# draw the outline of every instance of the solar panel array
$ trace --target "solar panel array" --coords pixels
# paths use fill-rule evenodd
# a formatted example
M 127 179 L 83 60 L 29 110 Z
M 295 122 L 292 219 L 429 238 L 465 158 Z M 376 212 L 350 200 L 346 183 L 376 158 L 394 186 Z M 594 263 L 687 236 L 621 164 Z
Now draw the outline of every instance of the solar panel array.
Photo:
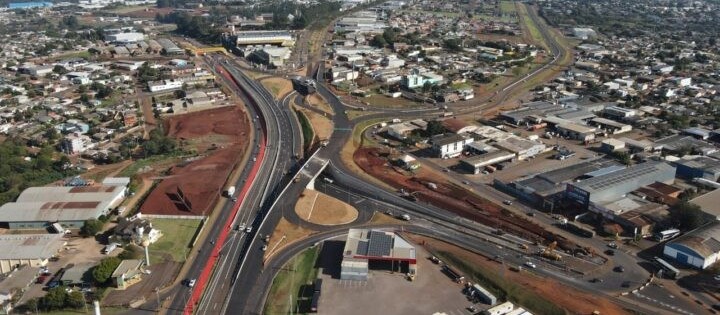
M 356 255 L 366 256 L 368 253 L 369 242 L 367 241 L 359 241 L 357 245 Z
M 652 163 L 653 164 L 647 165 L 640 164 L 642 165 L 630 168 L 622 172 L 615 172 L 588 180 L 591 183 L 586 183 L 586 186 L 594 190 L 599 190 L 622 183 L 653 173 L 657 171 L 656 164 Z
M 391 252 L 393 245 L 393 237 L 383 232 L 370 231 L 369 240 L 369 246 L 367 252 L 367 256 L 373 256 L 377 257 L 384 256 L 389 256 Z

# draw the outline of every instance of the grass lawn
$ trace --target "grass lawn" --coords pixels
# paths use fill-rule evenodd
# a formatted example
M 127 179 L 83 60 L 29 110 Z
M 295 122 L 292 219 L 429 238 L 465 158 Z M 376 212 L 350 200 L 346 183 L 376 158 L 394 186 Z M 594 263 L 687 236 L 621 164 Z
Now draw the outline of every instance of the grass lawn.
M 385 95 L 378 94 L 359 99 L 372 105 L 374 107 L 397 108 L 414 108 L 421 107 L 422 104 L 412 101 L 402 97 L 393 98 Z
M 157 263 L 165 260 L 165 256 L 170 255 L 174 261 L 181 262 L 185 261 L 185 256 L 190 250 L 190 244 L 200 225 L 201 220 L 169 219 L 151 219 L 154 228 L 159 229 L 163 235 L 157 242 L 149 246 L 150 255 L 151 262 Z
M 488 270 L 468 263 L 454 256 L 452 253 L 442 251 L 435 254 L 444 261 L 455 266 L 467 275 L 471 277 L 473 281 L 478 283 L 500 299 L 506 299 L 520 305 L 536 314 L 565 314 L 564 310 L 538 294 L 530 291 L 505 279 L 495 270 Z
M 175 162 L 173 161 L 181 158 L 179 156 L 167 155 L 158 155 L 143 159 L 139 159 L 122 171 L 120 173 L 118 176 L 130 177 L 136 174 L 141 169 L 149 166 L 153 167 L 157 164 L 163 164 L 169 162 Z
M 293 308 L 293 314 L 300 304 L 300 311 L 307 309 L 302 306 L 309 305 L 312 294 L 312 283 L 317 276 L 318 271 L 314 266 L 319 254 L 319 247 L 315 246 L 306 250 L 295 257 L 284 266 L 275 277 L 266 302 L 263 314 L 288 314 L 290 309 Z M 290 296 L 292 299 L 292 306 L 290 304 Z
M 506 14 L 515 12 L 516 10 L 514 1 L 501 1 L 500 3 L 500 7 L 501 13 Z
M 311 146 L 314 138 L 314 133 L 313 128 L 308 119 L 304 113 L 296 109 L 296 114 L 301 125 L 303 136 L 303 147 L 307 149 Z

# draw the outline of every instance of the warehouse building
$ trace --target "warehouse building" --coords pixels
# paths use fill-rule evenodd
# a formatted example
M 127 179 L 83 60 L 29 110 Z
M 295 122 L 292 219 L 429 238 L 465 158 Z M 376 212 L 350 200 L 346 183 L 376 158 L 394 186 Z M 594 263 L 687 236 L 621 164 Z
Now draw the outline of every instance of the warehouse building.
M 144 40 L 146 36 L 142 33 L 136 32 L 123 32 L 119 33 L 109 34 L 105 35 L 105 41 L 112 43 L 136 43 Z
M 575 183 L 568 183 L 565 193 L 566 198 L 574 201 L 592 211 L 603 213 L 601 205 L 610 203 L 618 200 L 624 197 L 624 195 L 637 189 L 643 186 L 649 185 L 655 182 L 672 183 L 675 177 L 675 167 L 663 162 L 657 161 L 650 161 L 643 163 L 634 165 L 624 169 L 614 170 L 610 170 L 605 174 L 600 175 Z
M 681 264 L 700 269 L 704 269 L 716 262 L 720 259 L 720 222 L 715 221 L 687 233 L 667 243 L 664 247 L 663 254 Z
M 394 271 L 400 271 L 409 273 L 413 275 L 417 273 L 416 266 L 416 251 L 413 245 L 395 233 L 377 230 L 365 229 L 350 229 L 348 234 L 343 252 L 343 259 L 341 265 L 341 280 L 353 280 L 366 281 L 368 278 L 369 268 L 373 267 L 388 268 Z
M 45 266 L 51 257 L 58 253 L 66 244 L 62 234 L 11 234 L 6 235 L 0 235 L 0 247 L 3 249 L 0 253 L 0 273 L 5 274 L 22 265 L 28 265 L 32 267 L 38 267 Z
M 713 181 L 717 181 L 720 177 L 720 160 L 704 156 L 695 156 L 691 157 L 685 157 L 676 162 L 677 170 L 677 177 L 686 179 L 701 178 Z
M 515 158 L 515 154 L 504 150 L 495 150 L 497 151 L 490 152 L 483 154 L 474 156 L 464 159 L 460 160 L 460 167 L 469 172 L 473 174 L 479 174 L 484 167 L 498 163 L 507 161 L 511 161 Z
M 161 39 L 157 39 L 157 43 L 162 47 L 162 51 L 161 52 L 166 55 L 183 55 L 184 51 L 180 48 L 173 42 L 169 39 L 165 38 L 159 38 Z
M 80 228 L 87 219 L 96 218 L 107 214 L 122 201 L 126 194 L 126 186 L 87 186 L 77 187 L 62 186 L 58 187 L 37 187 L 29 188 L 22 192 L 15 202 L 6 203 L 0 207 L 0 226 L 11 229 L 43 229 L 55 222 L 66 228 Z
M 720 220 L 720 189 L 716 189 L 695 198 L 689 201 L 694 204 L 699 206 L 701 210 L 705 213 L 708 219 L 716 220 Z
M 431 138 L 432 148 L 437 157 L 442 158 L 450 158 L 459 156 L 467 145 L 473 142 L 475 140 L 473 138 L 461 136 L 462 135 L 448 133 L 434 136 Z

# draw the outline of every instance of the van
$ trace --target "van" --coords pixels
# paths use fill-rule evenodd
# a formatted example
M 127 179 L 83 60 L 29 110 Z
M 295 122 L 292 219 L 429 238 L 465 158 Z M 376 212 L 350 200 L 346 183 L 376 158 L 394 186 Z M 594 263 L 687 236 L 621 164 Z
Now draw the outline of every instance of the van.
M 328 177 L 324 177 L 323 180 L 328 183 L 331 184 L 334 182 L 333 180 Z

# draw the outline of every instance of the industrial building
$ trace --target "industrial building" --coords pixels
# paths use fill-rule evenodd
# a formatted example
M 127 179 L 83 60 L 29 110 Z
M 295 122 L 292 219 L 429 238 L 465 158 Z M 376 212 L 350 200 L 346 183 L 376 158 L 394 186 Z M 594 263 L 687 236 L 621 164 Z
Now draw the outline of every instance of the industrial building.
M 720 259 L 720 222 L 715 221 L 687 233 L 665 244 L 663 251 L 664 255 L 684 265 L 700 269 L 704 269 L 716 262 Z
M 127 260 L 123 260 L 114 271 L 111 276 L 112 282 L 114 286 L 120 289 L 124 289 L 128 286 L 138 281 L 142 273 L 140 269 L 143 265 L 144 261 L 140 259 L 129 259 Z
M 312 79 L 300 76 L 296 76 L 291 79 L 292 84 L 294 90 L 303 95 L 307 95 L 312 94 L 316 92 L 316 82 Z
M 262 30 L 258 31 L 243 31 L 237 32 L 231 37 L 237 46 L 256 45 L 267 45 L 290 46 L 294 45 L 294 39 L 289 31 L 279 30 L 269 30 L 267 31 Z
M 52 7 L 54 3 L 50 2 L 16 2 L 12 3 L 8 3 L 8 7 L 10 10 L 19 9 L 26 9 Z
M 395 233 L 377 230 L 365 229 L 350 229 L 346 241 L 343 252 L 343 259 L 341 265 L 341 280 L 354 280 L 367 281 L 370 266 L 385 266 L 395 271 L 397 270 L 411 274 L 417 274 L 416 265 L 416 251 L 414 246 L 404 239 Z
M 285 60 L 290 59 L 291 52 L 288 48 L 284 47 L 264 47 L 254 51 L 250 54 L 249 59 L 254 62 L 272 67 L 283 67 Z
M 22 192 L 15 202 L 10 202 L 0 206 L 0 226 L 11 229 L 43 229 L 55 222 L 66 228 L 80 228 L 87 219 L 97 218 L 108 213 L 122 201 L 126 194 L 126 186 L 83 186 L 79 187 L 62 186 L 58 187 L 35 187 L 29 188 Z
M 714 190 L 694 198 L 690 202 L 700 207 L 701 210 L 707 215 L 708 219 L 720 220 L 720 189 L 716 189 Z
M 66 242 L 63 238 L 63 234 L 8 234 L 6 235 L 0 235 L 0 246 L 3 250 L 0 253 L 0 273 L 5 274 L 11 271 L 21 265 L 28 265 L 32 267 L 36 267 L 45 266 L 50 258 L 56 254 L 65 246 Z
M 120 32 L 122 33 L 109 34 L 105 35 L 105 41 L 113 43 L 134 43 L 142 41 L 145 39 L 145 35 L 143 33 L 135 32 Z
M 687 157 L 687 156 L 675 162 L 677 167 L 677 177 L 686 179 L 701 178 L 713 181 L 717 181 L 720 177 L 720 160 L 704 156 L 695 156 Z
M 465 170 L 473 174 L 479 174 L 484 167 L 498 163 L 509 161 L 512 161 L 515 157 L 514 153 L 503 150 L 495 150 L 497 151 L 490 152 L 483 154 L 474 156 L 460 160 L 460 167 Z
M 180 48 L 173 42 L 169 39 L 165 38 L 159 38 L 161 39 L 157 39 L 157 42 L 162 48 L 161 52 L 166 55 L 183 55 L 184 51 Z
M 655 182 L 672 183 L 675 177 L 675 167 L 663 162 L 657 161 L 649 161 L 644 163 L 634 165 L 624 169 L 611 169 L 603 170 L 604 174 L 596 174 L 591 178 L 578 182 L 568 183 L 565 195 L 568 199 L 573 200 L 579 204 L 595 212 L 602 213 L 615 211 L 605 211 L 601 205 L 611 203 L 623 198 L 625 194 L 633 191 L 643 186 L 649 185 Z

